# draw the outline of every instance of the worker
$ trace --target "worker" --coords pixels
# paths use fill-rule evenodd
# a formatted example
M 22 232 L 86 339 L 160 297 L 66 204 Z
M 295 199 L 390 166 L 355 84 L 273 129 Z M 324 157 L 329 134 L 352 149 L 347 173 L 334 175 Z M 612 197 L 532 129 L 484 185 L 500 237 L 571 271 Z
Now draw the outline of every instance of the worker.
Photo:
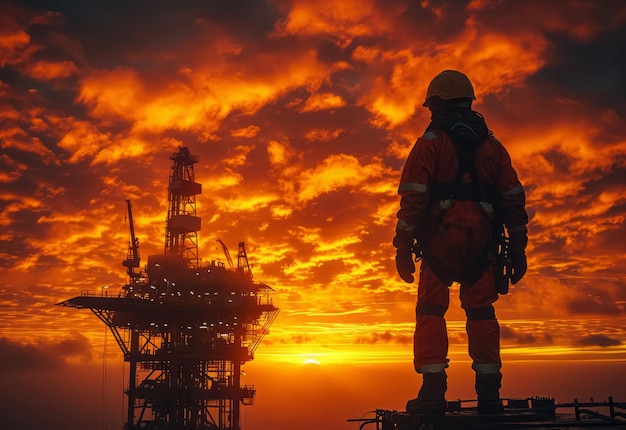
M 410 284 L 414 281 L 415 263 L 421 256 L 414 339 L 414 367 L 423 380 L 417 398 L 407 401 L 407 412 L 427 414 L 443 414 L 446 410 L 445 392 L 447 388 L 448 344 L 445 315 L 449 305 L 449 288 L 454 281 L 459 282 L 461 307 L 465 310 L 469 353 L 474 371 L 479 413 L 490 414 L 502 412 L 503 406 L 500 396 L 501 381 L 500 334 L 493 304 L 498 298 L 498 286 L 504 276 L 505 285 L 499 292 L 508 291 L 508 283 L 517 284 L 527 271 L 526 254 L 528 217 L 525 207 L 525 194 L 507 151 L 488 128 L 482 115 L 472 110 L 472 102 L 476 99 L 471 81 L 465 74 L 454 70 L 444 70 L 429 83 L 424 104 L 431 112 L 431 123 L 414 145 L 405 163 L 399 186 L 400 206 L 393 244 L 396 249 L 396 267 L 401 279 Z M 509 258 L 509 267 L 500 267 L 497 263 L 506 251 Z

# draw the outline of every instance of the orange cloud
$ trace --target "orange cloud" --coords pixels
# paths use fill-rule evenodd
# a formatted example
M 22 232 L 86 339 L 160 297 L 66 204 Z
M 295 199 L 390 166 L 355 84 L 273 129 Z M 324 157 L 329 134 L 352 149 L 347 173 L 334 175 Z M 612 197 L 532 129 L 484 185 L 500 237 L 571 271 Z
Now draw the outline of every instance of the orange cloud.
M 315 93 L 308 98 L 305 102 L 303 106 L 298 110 L 301 112 L 306 112 L 319 111 L 328 109 L 339 108 L 345 106 L 346 104 L 342 97 L 335 94 L 329 93 Z
M 520 85 L 526 77 L 538 70 L 546 62 L 542 58 L 546 43 L 541 37 L 531 33 L 517 36 L 515 42 L 505 35 L 478 31 L 471 22 L 461 35 L 459 40 L 444 44 L 424 44 L 413 50 L 406 49 L 400 50 L 379 51 L 375 49 L 362 49 L 356 53 L 355 59 L 371 63 L 375 58 L 391 64 L 391 76 L 387 79 L 378 78 L 371 94 L 361 100 L 375 116 L 373 123 L 379 126 L 387 124 L 390 128 L 396 126 L 410 118 L 423 102 L 428 84 L 436 74 L 447 69 L 455 69 L 462 70 L 470 76 L 479 99 L 491 94 L 499 94 L 504 88 Z M 491 67 L 495 63 L 499 67 Z
M 95 156 L 101 151 L 107 148 L 112 142 L 110 133 L 102 133 L 90 122 L 80 121 L 76 121 L 72 124 L 72 128 L 62 137 L 58 143 L 59 147 L 69 151 L 71 155 L 68 161 L 71 163 L 75 163 L 89 157 Z
M 288 144 L 275 141 L 269 141 L 267 147 L 267 151 L 271 165 L 276 166 L 284 166 L 288 164 L 294 155 L 294 150 Z
M 35 79 L 44 81 L 49 80 L 69 77 L 75 75 L 78 71 L 77 66 L 71 61 L 63 61 L 57 62 L 47 61 L 38 61 L 28 65 L 26 68 L 26 74 L 27 74 Z
M 139 74 L 132 69 L 118 67 L 111 71 L 93 71 L 82 79 L 77 100 L 89 106 L 93 117 L 112 120 L 119 119 L 132 120 L 136 114 L 134 109 L 139 103 L 142 91 L 142 83 Z
M 28 54 L 26 50 L 31 40 L 29 35 L 23 30 L 18 30 L 12 31 L 3 31 L 0 35 L 0 67 L 3 67 L 7 65 L 20 64 L 28 58 Z
M 297 200 L 302 201 L 308 201 L 313 199 L 321 194 L 333 191 L 346 186 L 355 186 L 363 183 L 382 174 L 382 168 L 379 164 L 361 165 L 355 157 L 343 154 L 331 155 L 324 160 L 316 167 L 302 172 L 297 180 L 298 188 Z
M 5 154 L 0 156 L 0 166 L 2 166 L 2 169 L 0 169 L 0 182 L 4 183 L 8 183 L 13 182 L 20 178 L 24 173 L 27 168 L 27 165 L 18 163 L 13 160 Z
M 306 139 L 311 142 L 316 141 L 328 142 L 337 140 L 340 135 L 346 131 L 343 129 L 328 130 L 324 129 L 314 129 L 309 131 L 305 135 Z
M 33 154 L 40 156 L 47 164 L 59 163 L 54 153 L 43 144 L 39 138 L 31 136 L 28 132 L 18 127 L 12 127 L 1 131 L 0 132 L 0 136 L 2 139 L 0 143 L 0 148 L 7 150 L 11 149 Z
M 291 4 L 285 19 L 278 22 L 274 35 L 280 37 L 287 35 L 313 36 L 318 35 L 330 36 L 341 47 L 347 47 L 355 37 L 370 35 L 382 30 L 377 24 L 376 18 L 377 14 L 372 0 L 360 0 L 350 3 L 340 3 L 329 0 L 317 0 L 313 2 L 295 1 Z
M 252 125 L 247 127 L 231 131 L 231 136 L 236 137 L 241 137 L 250 138 L 254 137 L 259 133 L 261 129 L 257 126 Z
M 176 79 L 151 81 L 142 77 L 136 70 L 128 68 L 117 68 L 112 71 L 95 71 L 82 79 L 79 100 L 89 107 L 93 116 L 106 121 L 128 121 L 135 132 L 155 132 L 172 129 L 212 132 L 226 116 L 234 110 L 240 110 L 252 114 L 263 104 L 276 98 L 289 89 L 305 85 L 315 89 L 328 75 L 328 70 L 318 62 L 314 51 L 304 51 L 287 59 L 261 57 L 256 60 L 263 64 L 265 72 L 232 73 L 228 64 L 215 65 L 208 63 L 195 69 L 187 69 Z M 267 67 L 276 62 L 284 67 Z

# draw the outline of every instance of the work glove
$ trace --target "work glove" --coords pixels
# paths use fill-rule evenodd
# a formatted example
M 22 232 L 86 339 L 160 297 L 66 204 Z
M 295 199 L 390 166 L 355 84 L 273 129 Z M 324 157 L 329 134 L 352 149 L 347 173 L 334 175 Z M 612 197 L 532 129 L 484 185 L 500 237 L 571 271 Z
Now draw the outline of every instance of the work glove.
M 414 283 L 414 278 L 413 274 L 415 271 L 415 266 L 412 252 L 410 248 L 408 249 L 404 248 L 402 249 L 398 249 L 396 255 L 396 265 L 397 271 L 399 275 L 405 282 L 410 283 Z
M 399 275 L 406 283 L 414 283 L 414 278 L 413 274 L 415 271 L 415 266 L 412 248 L 414 243 L 414 238 L 397 234 L 393 241 L 394 246 L 397 248 L 396 255 L 396 268 Z
M 509 252 L 512 263 L 511 283 L 514 285 L 522 279 L 527 270 L 527 261 L 525 253 L 525 250 L 528 240 L 527 234 L 525 230 L 524 232 L 517 232 L 510 234 L 509 241 Z

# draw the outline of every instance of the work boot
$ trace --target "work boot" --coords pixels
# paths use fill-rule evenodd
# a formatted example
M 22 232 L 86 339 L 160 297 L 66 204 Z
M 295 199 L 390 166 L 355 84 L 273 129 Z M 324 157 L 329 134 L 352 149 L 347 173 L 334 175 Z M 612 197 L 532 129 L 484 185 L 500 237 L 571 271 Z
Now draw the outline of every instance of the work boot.
M 444 414 L 447 408 L 445 397 L 445 393 L 447 389 L 447 376 L 444 370 L 437 373 L 423 373 L 423 383 L 416 399 L 409 400 L 406 405 L 406 411 L 410 413 L 419 414 Z
M 502 413 L 504 409 L 502 401 L 499 396 L 499 390 L 501 387 L 502 374 L 498 372 L 493 374 L 476 374 L 476 380 L 475 387 L 478 399 L 478 414 L 495 414 Z

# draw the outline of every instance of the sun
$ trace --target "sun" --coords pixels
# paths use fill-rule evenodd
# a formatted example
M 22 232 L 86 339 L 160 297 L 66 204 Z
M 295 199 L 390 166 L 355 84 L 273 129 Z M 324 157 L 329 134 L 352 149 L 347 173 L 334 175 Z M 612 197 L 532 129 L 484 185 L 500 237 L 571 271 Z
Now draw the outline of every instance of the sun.
M 320 362 L 313 358 L 308 358 L 303 361 L 303 364 L 308 365 L 320 365 Z

